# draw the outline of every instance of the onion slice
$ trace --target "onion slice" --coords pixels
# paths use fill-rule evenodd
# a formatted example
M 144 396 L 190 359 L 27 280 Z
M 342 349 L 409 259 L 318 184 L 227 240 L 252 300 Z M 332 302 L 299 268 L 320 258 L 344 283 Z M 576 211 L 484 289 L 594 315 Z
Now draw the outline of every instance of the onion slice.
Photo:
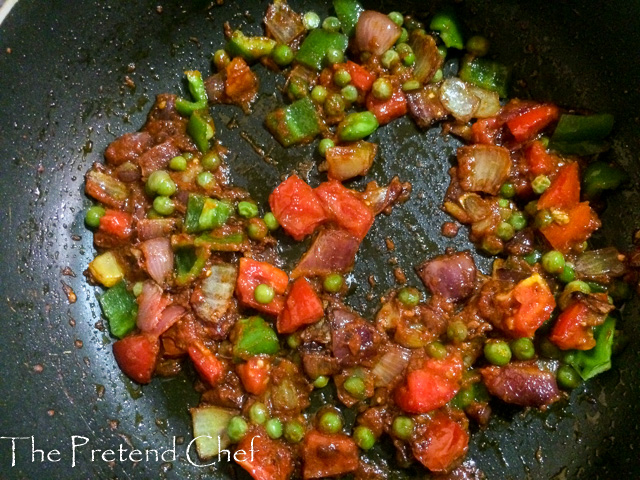
M 366 10 L 361 14 L 356 25 L 355 44 L 359 51 L 363 52 L 365 51 L 370 52 L 375 55 L 381 55 L 392 47 L 401 35 L 402 31 L 400 27 L 396 24 L 386 15 L 379 12 Z
M 578 257 L 575 263 L 575 271 L 580 275 L 586 277 L 595 277 L 605 275 L 612 277 L 617 277 L 621 276 L 625 273 L 624 256 L 614 247 L 609 247 L 601 249 L 589 251 L 582 254 Z
M 388 352 L 383 355 L 374 367 L 372 371 L 375 378 L 375 387 L 384 387 L 392 383 L 395 379 L 400 378 L 402 373 L 408 364 L 411 354 L 410 350 L 397 346 L 393 346 Z
M 511 166 L 510 152 L 505 148 L 499 146 L 475 144 L 477 145 L 463 146 L 458 149 L 457 156 L 459 165 L 458 172 L 458 178 L 461 186 L 465 191 L 482 192 L 496 196 L 501 186 L 506 180 L 509 174 Z
M 433 37 L 420 30 L 415 30 L 411 33 L 410 44 L 415 55 L 414 73 L 414 78 L 422 83 L 428 82 L 442 65 L 443 59 L 438 51 L 436 43 Z

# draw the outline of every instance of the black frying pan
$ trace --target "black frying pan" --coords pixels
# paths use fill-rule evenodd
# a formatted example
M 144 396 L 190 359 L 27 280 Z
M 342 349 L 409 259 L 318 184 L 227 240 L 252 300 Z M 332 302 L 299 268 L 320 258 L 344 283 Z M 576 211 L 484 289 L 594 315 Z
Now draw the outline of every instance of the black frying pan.
M 37 449 L 60 451 L 60 462 L 42 462 L 38 452 L 32 462 L 30 440 L 16 440 L 16 465 L 12 467 L 11 440 L 0 439 L 0 478 L 234 478 L 228 464 L 198 469 L 187 460 L 186 449 L 192 433 L 187 408 L 197 404 L 192 372 L 140 388 L 121 375 L 112 357 L 109 336 L 101 329 L 95 290 L 86 286 L 82 274 L 93 254 L 91 234 L 83 227 L 83 210 L 90 203 L 82 194 L 84 173 L 114 137 L 140 127 L 156 93 L 180 90 L 183 69 L 210 71 L 210 54 L 222 45 L 222 25 L 225 20 L 257 34 L 266 2 L 230 1 L 223 6 L 208 7 L 209 2 L 110 1 L 20 0 L 0 28 L 0 190 L 2 279 L 0 283 L 0 359 L 0 437 L 34 437 Z M 627 170 L 632 188 L 638 184 L 640 140 L 638 120 L 640 66 L 637 55 L 640 38 L 640 3 L 627 1 L 539 2 L 473 1 L 456 5 L 468 31 L 489 36 L 498 59 L 514 66 L 515 94 L 616 115 L 613 149 L 608 154 Z M 555 406 L 546 413 L 499 409 L 487 430 L 475 433 L 469 455 L 491 479 L 640 478 L 640 384 L 637 371 L 640 348 L 638 301 L 625 308 L 623 326 L 632 343 L 616 360 L 614 368 L 572 393 L 570 403 Z M 372 314 L 377 304 L 365 300 L 367 292 L 377 296 L 394 285 L 390 262 L 393 256 L 407 273 L 415 263 L 448 247 L 469 248 L 465 231 L 449 241 L 438 234 L 446 216 L 438 209 L 447 183 L 446 172 L 457 142 L 443 140 L 435 130 L 420 134 L 406 118 L 376 133 L 382 148 L 370 178 L 386 181 L 396 174 L 415 185 L 411 201 L 378 222 L 363 244 L 353 278 L 351 304 L 364 314 Z M 262 202 L 282 175 L 314 155 L 314 146 L 284 150 L 261 128 L 261 118 L 279 101 L 274 88 L 281 83 L 258 67 L 264 84 L 253 117 L 245 117 L 237 108 L 220 106 L 213 109 L 220 139 L 234 154 L 231 164 L 236 181 Z M 634 188 L 611 195 L 598 241 L 626 248 L 633 228 L 640 226 L 640 197 Z M 91 459 L 91 449 L 170 449 L 177 436 L 176 461 L 103 462 L 99 452 Z M 437 5 L 406 2 L 370 2 L 375 9 L 432 12 Z M 291 0 L 297 11 L 312 9 L 326 15 L 329 2 Z M 240 134 L 243 130 L 278 162 L 267 165 Z M 79 448 L 73 468 L 71 450 L 73 435 L 88 438 L 88 444 Z M 383 247 L 385 236 L 393 237 L 398 248 L 392 255 Z M 62 282 L 73 288 L 78 301 L 70 306 Z M 136 85 L 133 89 L 124 85 L 127 74 Z M 376 277 L 375 289 L 365 280 L 372 274 Z M 76 276 L 61 274 L 67 266 Z M 305 246 L 300 246 L 291 255 L 294 259 Z

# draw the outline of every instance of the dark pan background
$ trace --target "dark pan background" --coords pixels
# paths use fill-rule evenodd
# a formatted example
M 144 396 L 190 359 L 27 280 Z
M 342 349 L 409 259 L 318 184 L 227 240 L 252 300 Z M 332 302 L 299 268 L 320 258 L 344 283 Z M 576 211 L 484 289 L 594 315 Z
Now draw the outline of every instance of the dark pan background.
M 82 274 L 93 255 L 92 236 L 83 226 L 83 210 L 91 203 L 83 194 L 83 174 L 117 135 L 140 128 L 156 93 L 183 90 L 182 70 L 194 68 L 209 73 L 211 53 L 222 45 L 222 23 L 227 20 L 257 34 L 266 2 L 228 1 L 224 6 L 207 8 L 208 2 L 134 1 L 20 0 L 0 29 L 0 278 L 0 437 L 35 437 L 36 448 L 61 450 L 59 463 L 32 461 L 30 440 L 16 442 L 16 467 L 11 467 L 11 440 L 0 439 L 0 479 L 39 478 L 233 478 L 228 466 L 197 468 L 188 462 L 185 453 L 191 434 L 188 408 L 197 405 L 191 370 L 174 379 L 157 379 L 142 389 L 121 375 L 112 357 L 109 336 L 95 327 L 100 318 L 95 289 L 86 286 Z M 562 105 L 616 114 L 613 148 L 606 158 L 615 158 L 628 172 L 631 189 L 611 195 L 597 243 L 627 247 L 633 229 L 640 226 L 638 193 L 639 81 L 640 3 L 625 1 L 543 2 L 469 0 L 456 5 L 468 31 L 489 36 L 495 57 L 514 66 L 514 90 L 519 96 L 554 101 Z M 488 429 L 474 434 L 469 456 L 493 479 L 639 478 L 640 384 L 637 371 L 640 348 L 638 302 L 627 305 L 622 323 L 632 342 L 616 360 L 614 369 L 572 393 L 570 403 L 555 406 L 545 413 L 499 408 Z M 365 300 L 370 292 L 375 298 L 394 285 L 392 269 L 395 260 L 417 284 L 411 266 L 446 247 L 469 248 L 464 229 L 453 241 L 440 236 L 440 226 L 447 217 L 438 209 L 447 183 L 447 173 L 457 142 L 440 138 L 438 128 L 422 134 L 405 118 L 374 134 L 382 147 L 369 179 L 387 181 L 395 174 L 414 183 L 411 201 L 378 221 L 361 248 L 349 300 L 361 313 L 369 315 L 377 309 L 377 300 Z M 264 79 L 254 116 L 246 117 L 235 107 L 213 108 L 219 138 L 231 149 L 234 180 L 263 202 L 285 172 L 316 158 L 313 146 L 283 151 L 260 126 L 265 113 L 278 103 L 281 79 Z M 178 436 L 177 461 L 108 464 L 90 455 L 90 448 L 169 448 Z M 413 2 L 368 2 L 371 9 L 433 12 L 438 5 Z M 239 134 L 244 131 L 278 163 L 268 165 Z M 327 3 L 291 0 L 293 8 L 327 13 Z M 72 469 L 71 435 L 89 437 Z M 76 291 L 78 301 L 70 306 L 63 291 L 62 280 Z M 397 252 L 387 252 L 383 241 L 390 235 L 395 240 Z M 123 85 L 126 74 L 135 82 L 135 90 Z M 321 178 L 313 167 L 308 178 L 315 183 Z M 294 259 L 305 247 L 300 245 L 290 256 Z M 76 277 L 61 276 L 67 266 Z M 366 281 L 374 274 L 375 289 Z

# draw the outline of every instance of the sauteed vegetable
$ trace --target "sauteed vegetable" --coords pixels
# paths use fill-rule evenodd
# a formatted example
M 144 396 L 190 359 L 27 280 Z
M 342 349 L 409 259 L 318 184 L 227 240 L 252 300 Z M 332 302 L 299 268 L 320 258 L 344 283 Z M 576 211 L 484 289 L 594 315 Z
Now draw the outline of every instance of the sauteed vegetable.
M 444 478 L 471 478 L 482 474 L 463 462 L 468 449 L 470 421 L 485 427 L 494 404 L 502 402 L 543 409 L 567 398 L 567 391 L 609 369 L 621 337 L 615 320 L 637 279 L 638 251 L 625 254 L 611 247 L 593 249 L 588 241 L 601 224 L 596 207 L 603 192 L 618 188 L 626 178 L 621 170 L 594 157 L 607 148 L 614 117 L 607 114 L 579 114 L 548 103 L 508 98 L 509 68 L 487 58 L 488 40 L 474 35 L 466 41 L 453 11 L 441 11 L 426 25 L 407 15 L 366 10 L 355 0 L 334 0 L 335 17 L 320 18 L 315 12 L 298 13 L 282 0 L 277 0 L 265 11 L 265 36 L 251 36 L 225 25 L 226 47 L 212 56 L 217 72 L 207 77 L 197 70 L 185 71 L 189 95 L 159 94 L 142 129 L 114 140 L 105 151 L 106 164 L 94 164 L 86 176 L 86 193 L 97 202 L 85 214 L 98 254 L 88 267 L 87 278 L 107 289 L 98 299 L 114 338 L 113 353 L 122 371 L 137 383 L 149 383 L 155 375 L 175 375 L 190 362 L 198 375 L 194 387 L 202 394 L 200 406 L 191 409 L 198 453 L 204 461 L 230 446 L 254 454 L 235 457 L 255 480 L 329 477 L 350 474 L 359 479 L 386 478 L 388 467 L 367 461 L 366 452 L 388 438 L 395 448 L 398 468 L 416 463 Z M 375 225 L 375 218 L 410 200 L 411 184 L 395 177 L 387 186 L 372 181 L 360 192 L 343 182 L 368 174 L 379 148 L 368 136 L 406 114 L 423 130 L 441 125 L 443 134 L 462 138 L 442 207 L 452 218 L 441 232 L 454 237 L 463 223 L 479 253 L 494 256 L 491 272 L 478 271 L 472 253 L 448 250 L 415 266 L 426 291 L 409 284 L 383 295 L 375 318 L 365 319 L 348 306 L 347 275 L 354 266 L 360 244 Z M 267 205 L 258 205 L 247 191 L 231 185 L 228 167 L 229 151 L 215 139 L 215 104 L 229 103 L 249 113 L 261 86 L 251 64 L 259 62 L 286 78 L 282 105 L 265 116 L 264 125 L 285 148 L 316 141 L 326 181 L 314 186 L 294 172 L 273 188 Z M 291 270 L 283 268 L 275 232 L 281 229 L 298 242 L 311 237 L 310 247 Z M 311 412 L 309 397 L 314 388 L 336 392 L 338 401 Z

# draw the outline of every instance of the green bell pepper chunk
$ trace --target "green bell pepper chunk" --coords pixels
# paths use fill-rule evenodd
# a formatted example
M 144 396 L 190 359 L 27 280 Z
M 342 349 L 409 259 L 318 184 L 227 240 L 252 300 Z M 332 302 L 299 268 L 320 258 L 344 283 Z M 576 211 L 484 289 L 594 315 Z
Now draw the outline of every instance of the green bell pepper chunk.
M 365 10 L 357 0 L 333 0 L 333 6 L 337 17 L 341 23 L 341 28 L 344 34 L 350 37 L 354 34 L 355 27 L 361 14 Z
M 233 57 L 240 56 L 249 62 L 255 61 L 265 56 L 269 56 L 275 47 L 277 42 L 275 40 L 265 37 L 257 36 L 247 37 L 239 30 L 235 30 L 226 44 L 225 50 Z
M 308 97 L 296 101 L 288 106 L 280 108 L 268 114 L 265 121 L 267 128 L 273 135 L 283 146 L 287 147 L 294 144 L 309 142 L 320 133 L 320 129 L 321 121 L 313 103 Z
M 479 87 L 498 93 L 501 97 L 506 98 L 508 94 L 508 89 L 511 72 L 510 68 L 500 63 L 483 58 L 475 58 L 467 56 L 463 58 L 461 68 L 459 72 L 459 78 L 464 81 L 471 83 Z
M 175 285 L 182 286 L 192 283 L 200 274 L 204 268 L 211 252 L 205 248 L 197 248 L 187 247 L 178 249 L 174 254 L 176 275 L 175 280 Z
M 199 219 L 199 230 L 209 230 L 223 226 L 234 211 L 233 206 L 228 202 L 207 198 L 204 203 Z
M 321 29 L 317 29 L 310 32 L 303 42 L 296 55 L 296 61 L 301 64 L 318 71 L 322 69 L 326 61 L 327 51 L 331 49 L 340 50 L 343 54 L 346 50 L 348 45 L 348 37 L 343 34 L 335 32 L 331 32 Z
M 583 176 L 583 185 L 586 196 L 591 198 L 597 196 L 606 190 L 613 190 L 617 188 L 626 180 L 627 176 L 621 169 L 600 161 L 597 161 L 590 164 L 587 168 Z
M 605 141 L 606 137 L 610 134 L 613 127 L 614 117 L 609 114 L 584 115 L 562 114 L 551 139 L 549 147 L 554 150 L 564 154 L 574 154 L 584 156 L 599 153 L 607 149 L 609 145 Z
M 200 72 L 195 70 L 185 72 L 187 79 L 190 92 L 195 101 L 189 101 L 183 98 L 177 98 L 175 105 L 178 112 L 184 115 L 191 115 L 194 111 L 203 109 L 207 107 L 208 101 L 205 85 Z
M 242 247 L 246 240 L 246 236 L 240 232 L 223 235 L 213 235 L 209 233 L 205 233 L 199 236 L 195 239 L 194 244 L 197 247 L 203 246 L 213 251 L 241 251 Z
M 436 14 L 430 24 L 430 29 L 439 32 L 441 38 L 447 48 L 454 48 L 462 50 L 465 45 L 458 20 L 453 10 L 447 9 Z
M 257 316 L 239 320 L 236 324 L 234 334 L 233 354 L 236 359 L 248 359 L 256 355 L 265 354 L 276 354 L 279 350 L 279 344 L 277 334 L 269 325 L 265 320 Z
M 200 231 L 199 221 L 204 205 L 206 197 L 202 195 L 193 193 L 189 194 L 184 224 L 185 231 L 189 233 L 194 233 Z
M 585 351 L 577 351 L 572 357 L 569 363 L 580 375 L 585 381 L 611 368 L 611 358 L 612 354 L 615 328 L 616 321 L 614 317 L 609 316 L 602 325 L 596 327 L 594 335 L 596 341 L 596 345 L 593 349 Z
M 108 321 L 110 331 L 112 335 L 118 338 L 122 338 L 135 327 L 138 309 L 138 305 L 135 296 L 127 290 L 125 282 L 123 280 L 109 289 L 99 297 L 99 302 L 105 317 Z
M 213 120 L 207 110 L 196 110 L 191 115 L 187 127 L 187 131 L 200 151 L 204 153 L 208 151 L 210 147 L 210 140 L 214 137 L 215 131 Z

